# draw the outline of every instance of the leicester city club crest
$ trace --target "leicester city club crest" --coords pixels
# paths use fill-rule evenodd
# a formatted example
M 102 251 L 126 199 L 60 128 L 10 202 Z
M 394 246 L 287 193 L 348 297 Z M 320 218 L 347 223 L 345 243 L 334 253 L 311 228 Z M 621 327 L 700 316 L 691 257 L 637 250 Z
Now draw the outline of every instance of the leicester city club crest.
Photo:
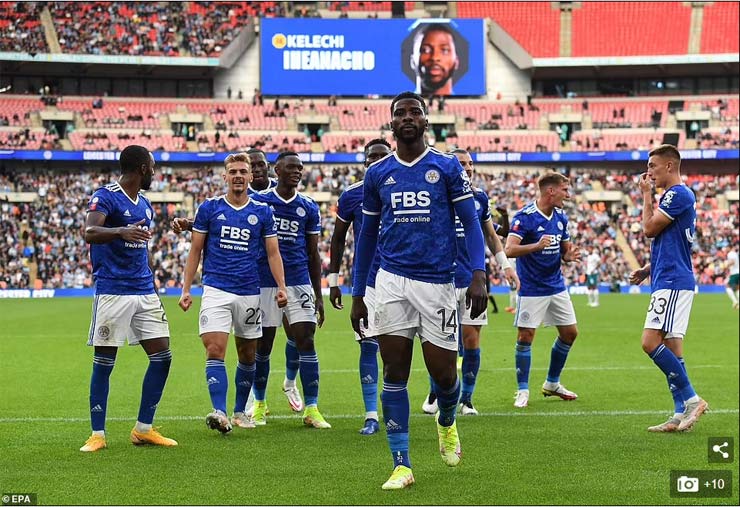
M 301 208 L 297 208 L 296 210 L 296 214 L 300 217 L 304 217 L 306 216 L 306 212 L 305 209 Z
M 433 184 L 439 181 L 440 177 L 439 172 L 434 169 L 430 169 L 432 170 L 428 170 L 425 174 L 425 179 L 428 183 Z
M 256 215 L 252 214 L 248 216 L 247 220 L 250 225 L 256 225 L 258 222 L 258 218 Z

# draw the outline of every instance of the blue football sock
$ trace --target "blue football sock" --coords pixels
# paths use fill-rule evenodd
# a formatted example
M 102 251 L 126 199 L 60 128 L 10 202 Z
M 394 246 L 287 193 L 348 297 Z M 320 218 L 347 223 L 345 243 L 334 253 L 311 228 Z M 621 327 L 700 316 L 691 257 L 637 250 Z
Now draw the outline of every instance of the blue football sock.
M 89 403 L 90 407 L 91 425 L 93 431 L 104 431 L 107 408 L 107 402 L 109 390 L 109 379 L 115 364 L 116 352 L 111 355 L 105 355 L 99 352 L 94 352 L 93 363 L 90 385 Z
M 217 359 L 207 359 L 206 364 L 206 379 L 213 408 L 226 413 L 226 403 L 228 384 L 226 368 L 223 360 Z
M 270 354 L 264 355 L 257 352 L 255 356 L 256 362 L 256 367 L 254 381 L 252 389 L 253 389 L 255 401 L 265 401 L 266 389 L 270 371 Z
M 434 381 L 430 374 L 429 376 L 429 381 L 430 389 L 430 393 L 434 393 L 436 397 L 436 394 L 437 388 L 435 383 L 434 382 Z
M 169 373 L 172 357 L 171 351 L 168 347 L 168 349 L 149 355 L 149 365 L 145 374 L 142 386 L 142 393 L 138 418 L 138 422 L 145 424 L 152 424 L 158 403 L 160 402 L 165 384 Z
M 315 350 L 304 352 L 299 350 L 300 371 L 300 375 L 306 406 L 317 405 L 319 392 L 319 362 Z
M 244 363 L 238 362 L 235 375 L 235 382 L 236 392 L 234 412 L 245 412 L 246 403 L 254 381 L 256 367 L 256 363 Z
M 286 364 L 286 378 L 290 381 L 295 381 L 298 374 L 299 366 L 299 354 L 294 340 L 288 336 L 287 338 L 285 350 Z
M 470 402 L 475 389 L 477 377 L 480 366 L 480 348 L 468 349 L 464 350 L 462 369 L 462 379 L 461 402 Z
M 365 339 L 360 342 L 359 372 L 364 404 L 366 412 L 377 412 L 377 405 L 378 363 L 377 359 L 378 345 L 376 340 Z
M 455 416 L 461 388 L 459 379 L 457 377 L 455 383 L 452 387 L 445 390 L 437 386 L 437 398 L 439 414 L 438 420 L 440 425 L 448 427 L 452 425 L 455 421 Z
M 672 396 L 674 403 L 674 413 L 679 414 L 683 413 L 685 409 L 685 401 L 682 397 L 680 392 L 677 388 L 672 382 L 668 381 L 668 386 Z M 676 357 L 683 368 L 684 372 L 686 372 L 685 363 L 683 357 Z
M 553 383 L 559 383 L 561 374 L 568 356 L 571 346 L 562 341 L 558 336 L 552 345 L 550 363 L 547 376 L 547 381 Z
M 696 395 L 696 394 L 689 380 L 685 369 L 681 364 L 672 351 L 662 344 L 661 344 L 648 355 L 666 376 L 669 383 L 675 385 L 676 389 L 683 400 L 687 400 Z
M 391 383 L 384 381 L 381 399 L 384 421 L 386 425 L 387 437 L 395 467 L 401 465 L 411 467 L 408 453 L 409 449 L 409 417 L 410 411 L 409 400 L 406 382 Z
M 517 341 L 516 346 L 515 358 L 516 374 L 518 385 L 518 389 L 522 390 L 524 389 L 528 389 L 528 382 L 531 364 L 531 344 L 523 342 Z

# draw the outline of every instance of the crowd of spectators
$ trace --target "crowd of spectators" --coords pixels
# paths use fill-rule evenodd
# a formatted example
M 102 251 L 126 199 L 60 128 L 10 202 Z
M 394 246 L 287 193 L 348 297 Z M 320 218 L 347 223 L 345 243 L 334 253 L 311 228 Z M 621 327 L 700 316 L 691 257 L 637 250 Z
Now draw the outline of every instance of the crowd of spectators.
M 48 49 L 44 29 L 40 22 L 41 2 L 0 2 L 0 51 L 30 54 L 34 56 L 40 53 L 48 53 Z
M 37 131 L 27 128 L 23 128 L 15 131 L 6 131 L 0 132 L 0 148 L 6 148 L 28 150 L 57 150 L 62 149 L 57 133 L 46 133 L 42 131 Z
M 54 2 L 50 8 L 54 22 L 60 47 L 65 53 L 81 53 L 95 55 L 124 55 L 141 56 L 148 55 L 179 56 L 177 32 L 184 27 L 185 14 L 181 2 Z
M 92 281 L 87 247 L 82 236 L 87 201 L 95 189 L 116 178 L 115 174 L 104 172 L 50 172 L 46 170 L 0 173 L 0 240 L 4 244 L 0 254 L 0 287 L 27 288 L 36 277 L 35 288 L 91 287 Z M 649 241 L 640 233 L 641 202 L 633 174 L 580 170 L 570 172 L 573 199 L 566 206 L 573 243 L 582 250 L 583 258 L 594 249 L 601 256 L 600 279 L 614 290 L 628 284 L 628 275 L 632 268 L 617 242 L 617 231 L 621 231 L 640 264 L 649 261 Z M 225 191 L 220 168 L 175 169 L 164 167 L 158 169 L 150 191 L 157 192 L 183 192 L 186 197 L 182 203 L 155 203 L 156 219 L 152 248 L 157 285 L 162 288 L 179 286 L 182 271 L 190 245 L 188 235 L 175 235 L 169 229 L 169 221 L 175 216 L 192 216 L 194 207 L 207 198 Z M 738 175 L 711 176 L 697 175 L 686 178 L 687 183 L 697 194 L 697 235 L 694 259 L 697 282 L 701 284 L 722 284 L 726 276 L 726 257 L 728 248 L 738 245 L 738 203 L 731 203 L 728 211 L 719 204 L 724 191 L 738 188 Z M 310 192 L 328 192 L 332 197 L 330 201 L 321 203 L 323 230 L 319 248 L 324 272 L 328 270 L 329 242 L 334 226 L 335 200 L 343 189 L 362 178 L 362 166 L 334 166 L 306 165 L 301 188 Z M 493 174 L 475 173 L 472 185 L 487 191 L 492 207 L 508 208 L 510 216 L 536 197 L 537 172 L 513 171 Z M 581 197 L 586 190 L 622 190 L 626 195 L 626 202 L 613 206 L 599 202 L 588 202 Z M 564 274 L 569 285 L 583 284 L 585 280 L 585 263 L 565 265 Z M 35 192 L 39 198 L 30 203 L 13 203 L 3 199 L 2 193 L 11 192 Z M 351 283 L 351 266 L 354 246 L 353 237 L 348 235 L 342 271 L 347 275 L 345 283 Z M 490 279 L 494 286 L 506 286 L 500 270 L 494 265 Z
M 284 9 L 278 2 L 53 2 L 50 7 L 62 52 L 100 55 L 218 57 L 225 47 L 231 43 L 250 19 L 259 16 L 284 16 Z M 43 28 L 40 35 L 43 40 Z

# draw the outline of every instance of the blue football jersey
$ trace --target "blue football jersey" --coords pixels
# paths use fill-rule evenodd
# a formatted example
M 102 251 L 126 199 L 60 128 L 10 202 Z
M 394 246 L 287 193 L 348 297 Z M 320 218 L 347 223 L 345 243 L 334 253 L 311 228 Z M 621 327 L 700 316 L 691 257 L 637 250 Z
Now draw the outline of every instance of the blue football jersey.
M 256 193 L 263 191 L 269 190 L 277 186 L 277 180 L 270 178 L 268 178 L 269 183 L 267 188 L 263 190 L 257 190 L 252 188 L 251 183 L 249 186 L 248 184 L 247 193 L 250 197 L 251 196 Z
M 660 198 L 658 210 L 672 221 L 654 238 L 651 248 L 651 286 L 652 292 L 659 289 L 694 290 L 695 284 L 692 266 L 691 250 L 695 235 L 696 217 L 694 193 L 685 185 L 681 184 L 667 189 Z
M 455 227 L 457 242 L 457 253 L 455 275 L 455 286 L 458 288 L 464 288 L 469 287 L 472 280 L 472 268 L 465 240 L 465 235 L 462 223 L 459 218 L 455 215 Z M 473 194 L 475 201 L 476 214 L 479 218 L 481 225 L 491 220 L 488 195 L 480 189 L 473 189 Z
M 155 293 L 154 278 L 149 265 L 147 242 L 131 242 L 118 238 L 106 243 L 90 245 L 90 251 L 96 294 L 129 295 L 139 295 Z M 144 220 L 143 228 L 151 230 L 153 226 L 154 211 L 149 201 L 140 192 L 133 201 L 116 181 L 95 191 L 88 204 L 88 212 L 98 212 L 105 215 L 104 227 L 112 228 L 125 227 Z
M 337 218 L 346 223 L 352 223 L 353 234 L 355 239 L 355 249 L 357 246 L 357 236 L 361 230 L 363 214 L 362 213 L 363 181 L 360 181 L 347 188 L 340 196 L 337 203 Z M 375 280 L 380 263 L 380 256 L 376 253 L 368 275 L 367 287 L 375 287 Z M 354 260 L 356 262 L 357 256 L 355 251 Z
M 540 251 L 517 257 L 516 269 L 521 283 L 519 294 L 523 296 L 547 296 L 556 294 L 565 290 L 564 280 L 561 270 L 561 242 L 570 240 L 567 217 L 564 211 L 556 207 L 548 218 L 533 202 L 515 214 L 509 233 L 521 239 L 521 245 L 527 245 L 537 243 L 543 235 L 553 236 L 554 240 L 551 245 Z
M 264 242 L 264 238 L 277 236 L 275 223 L 272 212 L 266 204 L 251 199 L 241 207 L 235 207 L 228 202 L 225 195 L 211 198 L 200 205 L 196 213 L 193 230 L 207 235 L 203 253 L 203 284 L 237 295 L 256 295 L 260 293 L 260 281 L 258 271 L 258 259 L 267 258 Z
M 292 286 L 310 284 L 306 235 L 317 235 L 321 233 L 321 220 L 319 207 L 315 201 L 304 195 L 297 192 L 291 199 L 285 200 L 277 194 L 274 188 L 251 195 L 252 199 L 268 204 L 272 209 L 276 225 L 276 230 L 286 278 L 286 286 Z M 262 287 L 277 287 L 270 271 L 265 254 L 259 261 L 259 274 Z
M 364 185 L 363 214 L 380 215 L 381 227 L 378 248 L 381 258 L 381 267 L 388 272 L 416 280 L 432 283 L 452 283 L 457 252 L 453 203 L 472 197 L 471 185 L 457 158 L 428 147 L 414 162 L 401 161 L 395 152 L 370 166 L 367 171 Z

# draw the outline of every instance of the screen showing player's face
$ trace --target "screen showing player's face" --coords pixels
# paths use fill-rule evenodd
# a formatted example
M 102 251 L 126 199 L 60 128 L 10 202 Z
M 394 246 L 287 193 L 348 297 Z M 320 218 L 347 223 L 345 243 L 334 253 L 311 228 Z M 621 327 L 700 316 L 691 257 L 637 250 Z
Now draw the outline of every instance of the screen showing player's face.
M 409 98 L 404 98 L 394 104 L 391 127 L 396 139 L 406 142 L 412 142 L 422 138 L 428 125 L 426 115 L 422 106 L 417 99 Z
M 303 171 L 303 165 L 299 157 L 292 155 L 290 155 L 278 161 L 275 167 L 278 178 L 278 181 L 281 185 L 293 188 L 297 187 L 301 182 Z
M 451 93 L 451 79 L 459 64 L 453 36 L 448 32 L 440 30 L 431 30 L 424 35 L 419 50 L 418 72 L 422 83 L 422 91 L 434 91 L 443 95 Z
M 364 165 L 367 167 L 376 161 L 384 157 L 392 151 L 386 146 L 382 144 L 374 144 L 366 151 L 365 156 L 365 161 Z
M 265 189 L 269 186 L 268 167 L 268 163 L 263 153 L 253 153 L 248 155 L 252 172 L 252 186 L 256 189 Z
M 469 153 L 455 153 L 456 157 L 462 166 L 468 176 L 468 178 L 472 178 L 474 171 L 474 166 L 472 158 Z
M 150 160 L 148 168 L 144 172 L 141 183 L 142 190 L 148 190 L 150 189 L 154 173 L 155 162 L 153 157 L 150 152 L 149 156 Z
M 238 194 L 246 191 L 248 185 L 251 181 L 252 177 L 249 165 L 245 162 L 232 162 L 225 168 L 224 177 L 225 180 L 231 193 Z
M 648 176 L 654 183 L 656 187 L 665 188 L 667 178 L 670 171 L 670 167 L 675 163 L 672 159 L 658 155 L 652 155 L 648 161 Z

